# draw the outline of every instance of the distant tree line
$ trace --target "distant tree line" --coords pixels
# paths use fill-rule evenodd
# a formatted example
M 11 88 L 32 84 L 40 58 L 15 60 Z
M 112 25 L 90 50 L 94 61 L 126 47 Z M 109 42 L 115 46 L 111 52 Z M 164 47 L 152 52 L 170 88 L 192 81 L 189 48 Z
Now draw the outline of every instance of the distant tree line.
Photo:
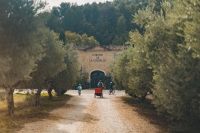
M 115 87 L 119 89 L 125 89 L 128 94 L 132 96 L 141 98 L 141 100 L 144 100 L 148 92 L 152 93 L 153 97 L 152 103 L 156 108 L 158 113 L 164 114 L 169 121 L 173 123 L 178 123 L 183 125 L 186 127 L 198 127 L 200 123 L 200 48 L 200 38 L 199 40 L 200 32 L 200 26 L 199 28 L 200 20 L 200 0 L 183 0 L 179 1 L 175 0 L 164 1 L 162 2 L 157 0 L 154 4 L 150 4 L 144 9 L 140 9 L 134 16 L 133 22 L 138 24 L 142 29 L 143 27 L 145 32 L 141 33 L 137 30 L 129 32 L 130 39 L 127 43 L 131 44 L 129 48 L 123 51 L 112 65 L 112 79 L 115 83 Z
M 148 4 L 148 0 L 115 0 L 111 2 L 99 3 L 95 3 L 89 4 L 89 3 L 79 6 L 75 4 L 71 3 L 62 3 L 57 7 L 53 7 L 50 14 L 50 17 L 46 25 L 52 30 L 63 35 L 59 39 L 67 41 L 65 38 L 71 38 L 63 34 L 68 31 L 81 35 L 85 34 L 90 37 L 94 37 L 95 40 L 101 45 L 122 45 L 129 40 L 129 32 L 134 29 L 143 30 L 139 26 L 131 22 L 133 18 L 133 14 L 137 12 L 139 8 L 140 9 L 144 8 Z M 81 44 L 76 44 L 79 45 Z

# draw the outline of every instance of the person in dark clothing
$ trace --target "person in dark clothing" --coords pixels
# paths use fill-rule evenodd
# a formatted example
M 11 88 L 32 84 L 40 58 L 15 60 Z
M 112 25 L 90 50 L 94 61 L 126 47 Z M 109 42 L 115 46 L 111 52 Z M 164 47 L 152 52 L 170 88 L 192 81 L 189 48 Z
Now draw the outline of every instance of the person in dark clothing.
M 100 80 L 97 85 L 97 87 L 102 88 L 103 90 L 104 86 L 104 85 L 102 81 Z
M 113 84 L 114 86 L 113 82 L 110 82 L 110 94 L 109 94 L 110 96 L 112 92 L 113 94 Z

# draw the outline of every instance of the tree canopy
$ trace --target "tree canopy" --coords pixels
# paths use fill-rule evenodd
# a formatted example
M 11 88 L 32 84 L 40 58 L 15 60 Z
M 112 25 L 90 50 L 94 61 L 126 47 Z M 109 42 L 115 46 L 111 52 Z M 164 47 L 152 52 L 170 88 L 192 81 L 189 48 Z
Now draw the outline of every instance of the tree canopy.
M 199 110 L 200 106 L 199 101 L 200 88 L 199 77 L 200 64 L 199 53 L 199 39 L 196 38 L 199 34 L 199 18 L 200 2 L 197 0 L 190 0 L 174 1 L 170 0 L 170 1 L 159 2 L 159 1 L 150 2 L 148 6 L 144 9 L 139 10 L 134 16 L 133 22 L 137 24 L 142 28 L 144 28 L 144 32 L 133 31 L 129 33 L 130 40 L 126 42 L 135 47 L 129 47 L 128 50 L 124 51 L 112 66 L 113 70 L 112 77 L 115 82 L 122 85 L 118 87 L 127 89 L 128 94 L 133 95 L 133 94 L 138 95 L 147 91 L 153 92 L 153 98 L 152 103 L 157 109 L 158 113 L 164 114 L 168 120 L 174 123 L 181 123 L 190 126 L 198 126 L 200 118 Z M 127 82 L 128 86 L 123 83 Z
M 70 62 L 65 62 L 65 57 L 72 52 L 73 54 L 72 48 L 70 52 L 66 50 L 67 46 L 64 47 L 63 42 L 58 40 L 58 34 L 50 30 L 45 26 L 47 21 L 51 15 L 48 13 L 43 11 L 46 3 L 42 1 L 38 1 L 30 0 L 26 1 L 22 0 L 14 1 L 16 0 L 6 0 L 8 1 L 1 0 L 0 3 L 0 43 L 0 79 L 0 87 L 4 88 L 7 92 L 8 114 L 13 116 L 14 112 L 14 106 L 13 93 L 15 89 L 23 84 L 24 86 L 32 88 L 37 88 L 38 92 L 36 95 L 36 100 L 39 98 L 41 90 L 45 88 L 48 89 L 48 86 L 45 87 L 49 80 L 54 78 L 58 73 L 65 69 L 67 65 L 66 63 L 71 63 L 72 67 L 74 68 L 73 73 L 78 68 Z M 74 75 L 71 73 L 69 74 L 72 79 L 76 79 L 76 74 Z M 73 80 L 73 82 L 71 82 L 71 86 L 75 85 Z M 76 62 L 75 58 L 71 58 Z M 68 54 L 65 52 L 69 52 Z
M 88 37 L 87 34 L 80 35 L 75 33 L 69 32 L 71 31 L 66 31 L 65 34 L 65 43 L 69 43 L 69 44 L 71 43 L 77 46 L 92 46 L 99 45 L 99 44 L 93 36 Z
M 84 5 L 78 6 L 72 3 L 61 3 L 59 7 L 54 7 L 51 11 L 51 16 L 47 24 L 48 27 L 58 33 L 65 31 L 69 31 L 81 35 L 85 34 L 88 36 L 93 36 L 96 41 L 101 45 L 121 45 L 125 43 L 129 38 L 128 34 L 130 30 L 137 29 L 142 30 L 134 23 L 130 23 L 133 18 L 132 14 L 136 13 L 138 9 L 144 8 L 147 4 L 147 0 L 115 0 L 112 2 L 108 2 L 96 4 L 95 2 L 91 4 L 88 3 Z
M 32 0 L 26 1 L 21 0 L 17 1 L 13 0 L 9 0 L 5 1 L 1 0 L 0 3 L 0 11 L 1 9 L 0 18 L 1 19 L 0 26 L 0 36 L 1 34 L 0 41 L 0 68 L 1 66 L 0 73 L 0 86 L 6 89 L 8 94 L 7 98 L 8 104 L 8 114 L 11 115 L 14 113 L 14 109 L 13 96 L 12 96 L 14 89 L 20 81 L 30 78 L 30 74 L 37 66 L 36 62 L 42 59 L 45 55 L 43 54 L 44 50 L 43 46 L 46 46 L 42 39 L 40 29 L 44 25 L 44 21 L 37 19 L 38 11 L 43 8 L 44 3 L 40 2 L 41 3 L 36 3 Z

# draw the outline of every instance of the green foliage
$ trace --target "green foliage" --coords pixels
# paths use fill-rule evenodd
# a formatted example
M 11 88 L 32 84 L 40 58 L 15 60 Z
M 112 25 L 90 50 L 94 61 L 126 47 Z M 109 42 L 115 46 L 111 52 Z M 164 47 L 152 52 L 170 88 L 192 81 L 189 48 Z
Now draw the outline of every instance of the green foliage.
M 59 33 L 60 32 L 63 30 L 61 26 L 62 21 L 61 20 L 59 17 L 54 14 L 54 11 L 57 9 L 53 8 L 51 13 L 48 13 L 49 17 L 48 22 L 47 20 L 46 26 L 50 28 L 50 30 L 54 30 L 54 31 Z
M 153 102 L 153 103 L 157 108 L 158 111 L 166 114 L 168 119 L 169 119 L 175 122 L 178 121 L 186 121 L 191 122 L 195 125 L 199 118 L 200 120 L 200 113 L 196 110 L 200 107 L 200 103 L 196 102 L 200 100 L 199 94 L 200 92 L 199 86 L 200 88 L 199 77 L 199 71 L 200 71 L 199 67 L 200 65 L 199 58 L 192 58 L 192 55 L 193 51 L 180 47 L 178 54 L 175 56 L 170 55 L 165 64 L 160 65 L 157 71 L 159 73 L 154 76 L 155 83 L 156 81 L 155 86 L 153 90 L 153 93 L 155 98 Z
M 76 45 L 77 46 L 92 46 L 99 45 L 99 44 L 95 39 L 93 36 L 88 37 L 87 34 L 80 35 L 75 33 L 69 32 L 71 31 L 66 31 L 65 33 L 66 43 L 72 43 Z
M 74 51 L 72 47 L 74 45 L 72 44 L 67 44 L 64 46 L 65 52 L 65 59 L 64 61 L 66 65 L 66 68 L 58 73 L 53 79 L 52 81 L 53 81 L 54 90 L 56 91 L 57 95 L 61 95 L 65 93 L 62 92 L 66 92 L 66 91 L 73 88 L 76 84 L 76 82 L 80 74 L 79 69 L 79 65 L 76 54 L 77 55 L 76 51 Z
M 115 89 L 124 90 L 124 89 L 127 90 L 128 88 L 127 80 L 129 76 L 127 75 L 126 66 L 127 62 L 129 62 L 128 58 L 127 60 L 127 54 L 125 50 L 123 53 L 118 56 L 118 57 L 113 63 L 111 67 L 112 67 L 111 72 L 112 70 L 112 81 L 113 81 L 115 85 Z
M 121 85 L 123 90 L 124 88 L 126 92 L 127 93 L 132 96 L 138 95 L 136 96 L 141 97 L 145 95 L 149 91 L 151 91 L 151 87 L 150 82 L 152 81 L 152 77 L 153 75 L 152 71 L 149 67 L 146 60 L 145 61 L 147 48 L 144 45 L 144 41 L 142 35 L 137 31 L 135 32 L 131 32 L 130 35 L 130 41 L 127 43 L 132 44 L 129 48 L 121 53 L 119 57 L 116 60 L 112 67 L 112 78 L 114 82 L 116 85 L 117 89 L 120 84 Z M 134 48 L 131 46 L 134 45 Z M 120 82 L 117 81 L 122 81 Z
M 193 56 L 195 57 L 199 56 L 200 52 L 200 48 L 199 46 L 200 40 L 198 38 L 200 34 L 199 24 L 200 22 L 200 1 L 196 0 L 191 1 L 187 0 L 184 0 L 182 6 L 185 6 L 181 9 L 184 10 L 182 16 L 180 17 L 184 18 L 186 18 L 182 20 L 184 21 L 185 19 L 188 21 L 185 21 L 184 26 L 184 35 L 187 47 L 186 45 L 186 47 L 192 49 L 194 51 Z
M 32 80 L 28 81 L 28 86 L 29 84 L 30 88 L 36 88 L 40 89 L 45 88 L 44 85 L 49 82 L 52 78 L 65 68 L 66 66 L 64 62 L 65 55 L 65 51 L 63 47 L 63 45 L 61 41 L 57 40 L 57 35 L 52 31 L 46 28 L 40 29 L 43 33 L 44 43 L 46 44 L 44 48 L 45 48 L 45 57 L 41 60 L 37 62 L 37 66 L 35 71 L 31 73 Z
M 36 15 L 39 9 L 41 9 L 41 5 L 34 5 L 34 1 L 30 0 L 31 1 L 25 1 L 21 0 L 17 1 L 13 0 L 6 1 L 0 1 L 0 11 L 1 9 L 0 18 L 1 19 L 0 26 L 0 34 L 2 35 L 0 38 L 0 68 L 1 66 L 0 73 L 0 86 L 6 87 L 10 88 L 15 86 L 20 80 L 26 79 L 30 77 L 29 75 L 33 70 L 36 66 L 36 61 L 40 60 L 44 56 L 43 51 L 44 51 L 43 47 L 42 38 L 40 37 L 40 33 L 39 28 L 44 24 L 43 21 L 38 21 Z
M 30 74 L 37 66 L 36 62 L 42 59 L 46 55 L 42 52 L 46 51 L 44 50 L 45 43 L 43 43 L 42 32 L 41 34 L 40 28 L 44 27 L 45 17 L 42 19 L 38 19 L 41 13 L 40 13 L 43 8 L 45 3 L 41 2 L 42 1 L 37 2 L 30 0 L 26 1 L 22 0 L 14 1 L 16 0 L 6 0 L 8 1 L 0 0 L 0 11 L 1 9 L 0 18 L 1 19 L 0 26 L 0 68 L 1 66 L 0 75 L 0 86 L 6 89 L 7 93 L 8 111 L 8 115 L 14 114 L 14 108 L 13 93 L 15 88 L 19 85 L 20 81 L 30 79 Z
M 161 113 L 165 115 L 167 119 L 174 123 L 181 123 L 190 126 L 199 126 L 200 116 L 199 110 L 200 106 L 199 102 L 200 98 L 200 92 L 199 73 L 200 69 L 199 64 L 200 64 L 199 55 L 199 39 L 197 39 L 199 35 L 199 26 L 200 18 L 199 20 L 200 3 L 198 0 L 168 1 L 162 2 L 158 0 L 150 1 L 146 9 L 139 10 L 137 14 L 135 14 L 133 22 L 137 23 L 141 27 L 145 29 L 145 32 L 141 34 L 137 31 L 129 33 L 130 39 L 127 43 L 135 48 L 130 47 L 121 54 L 115 61 L 112 66 L 112 78 L 117 85 L 119 87 L 126 90 L 129 95 L 142 95 L 148 91 L 152 91 L 154 97 L 152 102 L 157 109 L 158 113 Z
M 140 9 L 141 9 L 147 5 L 148 1 L 146 0 L 119 0 L 115 1 L 96 4 L 98 3 L 87 4 L 80 6 L 74 5 L 76 4 L 66 3 L 61 3 L 59 7 L 54 7 L 51 12 L 51 16 L 47 24 L 48 27 L 56 32 L 60 33 L 62 31 L 70 31 L 81 35 L 85 34 L 89 36 L 93 36 L 101 45 L 109 45 L 111 44 L 116 45 L 121 45 L 127 41 L 129 39 L 128 36 L 129 31 L 139 28 L 136 24 L 132 23 L 131 24 L 132 17 L 133 18 L 132 14 L 137 12 L 139 8 Z M 118 36 L 122 41 L 119 42 L 113 41 Z M 72 42 L 67 42 L 70 43 Z
M 79 75 L 76 85 L 72 88 L 77 89 L 77 85 L 80 84 L 81 84 L 82 88 L 85 89 L 90 87 L 90 83 L 88 81 L 88 75 L 89 77 L 88 73 L 80 73 L 80 77 Z
M 131 39 L 129 43 L 134 44 L 134 49 L 133 47 L 129 47 L 127 52 L 129 60 L 127 63 L 126 68 L 128 74 L 129 72 L 128 85 L 130 89 L 129 91 L 134 94 L 141 97 L 145 95 L 146 93 L 151 91 L 151 84 L 153 76 L 152 70 L 149 66 L 146 60 L 146 53 L 147 49 L 144 45 L 144 41 L 142 36 L 140 35 L 138 31 L 137 31 L 133 33 L 130 33 L 130 37 Z
M 135 45 L 135 49 L 139 48 L 139 50 L 146 47 L 146 55 L 144 55 L 144 59 L 146 60 L 149 66 L 153 71 L 153 80 L 152 82 L 153 86 L 152 88 L 154 97 L 153 102 L 159 113 L 165 114 L 167 119 L 176 122 L 182 122 L 191 125 L 191 122 L 194 126 L 199 124 L 200 117 L 198 109 L 200 107 L 198 102 L 199 100 L 199 73 L 200 69 L 199 64 L 199 48 L 197 36 L 199 35 L 198 29 L 199 19 L 198 20 L 200 7 L 200 2 L 195 0 L 192 2 L 189 0 L 184 0 L 182 1 L 164 2 L 160 3 L 159 8 L 163 9 L 159 12 L 155 12 L 155 7 L 150 5 L 144 10 L 141 10 L 135 15 L 134 22 L 145 28 L 145 32 L 143 36 L 140 36 L 144 39 L 138 40 L 138 36 L 130 36 L 131 40 L 129 43 Z M 135 56 L 141 61 L 134 60 L 134 68 L 143 60 L 139 58 L 143 56 L 139 54 L 139 57 Z M 143 73 L 137 72 L 135 75 L 139 75 L 139 77 L 142 77 Z M 149 77 L 147 73 L 144 77 Z M 142 45 L 139 47 L 136 45 L 138 44 Z M 131 81 L 136 85 L 138 84 Z M 138 42 L 142 42 L 141 44 Z
M 170 120 L 179 121 L 186 121 L 191 123 L 195 123 L 199 120 L 199 115 L 194 108 L 191 108 L 191 101 L 198 101 L 198 96 L 199 90 L 197 89 L 199 85 L 197 84 L 198 80 L 198 74 L 193 74 L 199 71 L 198 69 L 199 59 L 195 57 L 197 57 L 198 53 L 198 49 L 196 44 L 195 37 L 198 34 L 193 31 L 192 33 L 188 28 L 189 24 L 196 25 L 198 23 L 191 18 L 195 17 L 193 15 L 187 17 L 188 11 L 185 11 L 185 9 L 194 9 L 185 1 L 180 2 L 174 2 L 174 8 L 166 14 L 166 20 L 164 23 L 169 31 L 165 33 L 165 37 L 167 37 L 167 40 L 162 42 L 166 42 L 169 44 L 161 49 L 167 49 L 164 51 L 169 51 L 165 54 L 165 58 L 164 62 L 161 57 L 163 57 L 163 52 L 159 54 L 158 52 L 161 48 L 157 49 L 151 53 L 158 53 L 158 55 L 150 59 L 158 59 L 155 63 L 154 69 L 154 73 L 156 73 L 154 77 L 155 83 L 154 91 L 155 97 L 160 100 L 155 99 L 154 103 L 157 108 L 159 112 L 164 112 Z M 163 33 L 162 26 L 158 29 Z M 195 104 L 197 108 L 198 108 L 199 104 Z M 193 54 L 194 58 L 191 58 Z M 160 65 L 158 67 L 158 61 Z M 193 89 L 193 84 L 195 86 Z M 195 47 L 195 50 L 192 48 Z

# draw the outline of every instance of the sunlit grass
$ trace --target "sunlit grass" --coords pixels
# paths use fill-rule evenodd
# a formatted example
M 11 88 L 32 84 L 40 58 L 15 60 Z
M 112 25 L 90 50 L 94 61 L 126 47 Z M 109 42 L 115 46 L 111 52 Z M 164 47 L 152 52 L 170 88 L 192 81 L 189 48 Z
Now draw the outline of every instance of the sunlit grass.
M 6 101 L 0 101 L 0 110 L 6 108 L 7 106 L 7 105 Z
M 41 93 L 40 104 L 38 107 L 35 107 L 34 104 L 34 94 L 28 94 L 30 95 L 24 94 L 23 94 L 17 93 L 19 94 L 14 94 L 15 110 L 15 114 L 12 116 L 7 116 L 7 102 L 4 98 L 4 100 L 0 100 L 0 133 L 3 133 L 12 132 L 17 129 L 19 128 L 19 129 L 26 123 L 37 121 L 45 118 L 46 119 L 53 119 L 51 120 L 61 119 L 55 115 L 49 113 L 51 110 L 62 107 L 66 105 L 66 101 L 70 99 L 71 97 L 70 95 L 66 95 L 58 97 L 53 92 L 53 100 L 49 100 L 48 95 L 47 93 Z

